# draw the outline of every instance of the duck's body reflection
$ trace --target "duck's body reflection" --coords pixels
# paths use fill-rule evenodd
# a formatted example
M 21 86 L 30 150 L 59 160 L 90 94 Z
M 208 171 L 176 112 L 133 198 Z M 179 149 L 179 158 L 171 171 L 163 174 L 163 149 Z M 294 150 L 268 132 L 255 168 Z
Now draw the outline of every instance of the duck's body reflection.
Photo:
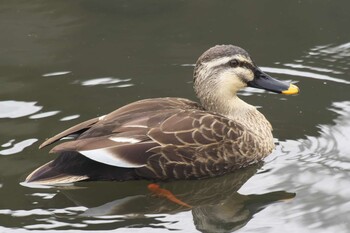
M 192 210 L 193 221 L 197 229 L 204 232 L 231 232 L 244 226 L 252 217 L 256 213 L 266 207 L 266 205 L 282 200 L 294 198 L 295 194 L 282 191 L 255 195 L 242 195 L 237 192 L 242 185 L 252 176 L 258 171 L 262 164 L 260 163 L 224 176 L 204 180 L 182 181 L 178 181 L 162 183 L 161 186 L 171 191 L 178 198 L 194 208 L 190 209 L 172 202 L 167 199 L 154 196 L 147 189 L 148 181 L 116 182 L 78 183 L 74 188 L 62 189 L 60 193 L 64 195 L 57 195 L 56 198 L 68 198 L 77 205 L 84 206 L 89 208 L 81 215 L 87 217 L 111 215 L 126 216 L 136 216 L 142 218 L 147 218 L 146 214 L 160 214 L 164 213 L 171 214 Z

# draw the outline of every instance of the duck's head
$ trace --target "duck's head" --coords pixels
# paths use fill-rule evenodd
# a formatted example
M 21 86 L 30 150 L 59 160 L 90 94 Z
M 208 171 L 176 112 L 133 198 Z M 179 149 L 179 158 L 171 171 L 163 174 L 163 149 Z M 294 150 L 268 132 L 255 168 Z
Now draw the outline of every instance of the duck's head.
M 231 45 L 217 45 L 207 50 L 201 55 L 196 63 L 194 74 L 194 88 L 197 95 L 205 108 L 212 110 L 217 110 L 217 104 L 227 102 L 236 97 L 236 92 L 248 86 L 266 90 L 277 93 L 288 94 L 296 94 L 300 91 L 297 86 L 277 80 L 265 73 L 257 66 L 255 64 L 247 52 L 243 49 L 239 47 Z

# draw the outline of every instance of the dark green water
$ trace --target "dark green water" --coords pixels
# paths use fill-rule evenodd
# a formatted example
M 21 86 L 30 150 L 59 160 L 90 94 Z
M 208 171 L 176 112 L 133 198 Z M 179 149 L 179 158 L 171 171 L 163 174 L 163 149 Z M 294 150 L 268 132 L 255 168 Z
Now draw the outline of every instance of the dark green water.
M 65 230 L 76 232 L 96 230 L 119 232 L 214 232 L 350 232 L 350 224 L 350 26 L 350 1 L 311 0 L 307 1 L 133 1 L 17 1 L 1 1 L 0 2 L 0 232 L 56 231 Z M 47 154 L 49 149 L 38 150 L 38 145 L 45 139 L 81 121 L 104 114 L 132 101 L 152 97 L 177 96 L 195 100 L 191 81 L 193 64 L 203 51 L 214 45 L 224 43 L 239 45 L 249 51 L 256 63 L 273 76 L 298 83 L 302 91 L 298 96 L 284 96 L 248 89 L 239 94 L 248 103 L 258 106 L 272 124 L 278 146 L 265 162 L 241 171 L 221 177 L 198 181 L 179 181 L 161 184 L 195 208 L 190 210 L 151 195 L 146 188 L 148 181 L 79 183 L 73 186 L 46 189 L 24 187 L 19 184 L 33 169 L 55 157 Z

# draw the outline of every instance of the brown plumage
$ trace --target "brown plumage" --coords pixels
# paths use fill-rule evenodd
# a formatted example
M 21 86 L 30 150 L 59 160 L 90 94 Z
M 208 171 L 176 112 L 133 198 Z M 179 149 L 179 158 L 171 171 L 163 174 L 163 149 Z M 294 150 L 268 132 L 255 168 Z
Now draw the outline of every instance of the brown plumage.
M 295 86 L 283 83 L 269 77 L 256 67 L 246 52 L 241 48 L 230 45 L 214 46 L 207 51 L 198 59 L 195 70 L 194 81 L 195 90 L 201 101 L 202 105 L 186 99 L 178 98 L 160 98 L 141 100 L 122 107 L 104 116 L 86 121 L 70 128 L 44 142 L 39 148 L 47 146 L 65 137 L 73 137 L 74 140 L 64 142 L 54 147 L 50 152 L 59 154 L 58 158 L 38 168 L 27 177 L 26 181 L 47 184 L 74 182 L 82 180 L 109 180 L 150 179 L 164 180 L 169 179 L 189 179 L 215 176 L 256 163 L 272 152 L 274 147 L 270 124 L 256 108 L 240 100 L 236 95 L 236 91 L 247 85 L 272 91 L 279 92 L 290 91 L 285 94 L 293 94 L 297 92 L 289 93 Z M 261 76 L 269 84 L 262 83 Z

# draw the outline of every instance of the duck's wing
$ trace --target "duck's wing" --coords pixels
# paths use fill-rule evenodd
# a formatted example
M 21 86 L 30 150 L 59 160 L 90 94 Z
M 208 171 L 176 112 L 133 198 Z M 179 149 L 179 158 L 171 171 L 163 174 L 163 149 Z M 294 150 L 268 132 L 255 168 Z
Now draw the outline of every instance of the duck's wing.
M 224 117 L 196 109 L 162 109 L 162 111 L 155 111 L 151 115 L 145 114 L 141 117 L 131 119 L 113 130 L 111 134 L 106 134 L 102 136 L 92 137 L 81 137 L 76 140 L 60 144 L 51 150 L 56 153 L 71 151 L 75 151 L 91 159 L 101 163 L 124 168 L 140 168 L 145 167 L 150 168 L 145 170 L 139 170 L 139 173 L 146 177 L 156 177 L 160 179 L 172 178 L 172 175 L 163 176 L 157 173 L 171 174 L 170 171 L 180 170 L 182 171 L 186 168 L 193 170 L 192 166 L 198 168 L 205 164 L 210 166 L 215 164 L 218 169 L 228 161 L 224 156 L 225 149 L 234 156 L 237 151 L 232 150 L 232 144 L 226 142 L 237 141 L 244 133 L 243 128 Z M 91 126 L 89 135 L 93 135 L 95 128 Z M 137 119 L 139 125 L 133 125 Z M 102 130 L 103 126 L 99 126 L 98 130 Z M 154 175 L 151 170 L 157 170 Z M 144 118 L 148 119 L 147 123 L 145 122 Z M 196 175 L 202 175 L 198 171 Z M 184 172 L 181 177 L 186 175 Z M 178 172 L 179 178 L 181 173 Z
M 241 124 L 218 114 L 206 111 L 192 101 L 174 98 L 163 98 L 139 101 L 125 106 L 103 117 L 98 118 L 95 123 L 87 124 L 82 127 L 76 126 L 48 140 L 54 141 L 71 134 L 81 133 L 76 139 L 62 143 L 54 147 L 51 152 L 60 153 L 59 168 L 59 173 L 69 173 L 66 167 L 71 165 L 69 155 L 83 155 L 91 160 L 97 161 L 100 166 L 104 165 L 103 169 L 121 169 L 132 170 L 137 177 L 156 179 L 172 179 L 199 178 L 221 174 L 235 166 L 237 168 L 247 165 L 252 162 L 248 159 L 242 159 L 242 150 L 245 154 L 250 149 L 240 143 L 245 140 L 250 140 L 251 132 L 243 128 Z M 86 173 L 77 173 L 90 177 L 94 177 L 90 170 Z M 117 179 L 126 179 L 121 177 Z
M 149 157 L 154 153 L 149 150 L 166 144 L 179 145 L 187 145 L 186 138 L 194 136 L 191 145 L 194 147 L 196 142 L 206 143 L 205 137 L 201 137 L 194 132 L 204 118 L 200 118 L 200 111 L 204 114 L 200 107 L 194 102 L 185 99 L 173 98 L 161 98 L 159 99 L 152 99 L 135 102 L 125 106 L 103 117 L 97 118 L 84 122 L 69 129 L 53 137 L 43 144 L 43 146 L 47 145 L 71 134 L 81 134 L 74 140 L 62 143 L 54 147 L 50 152 L 57 153 L 72 151 L 76 151 L 93 160 L 106 164 L 119 167 L 134 168 L 145 166 Z M 187 136 L 183 134 L 188 131 Z M 166 133 L 161 136 L 161 132 Z M 184 141 L 181 139 L 184 135 Z
M 88 120 L 74 126 L 54 136 L 50 138 L 45 140 L 45 142 L 40 145 L 39 148 L 40 149 L 58 141 L 59 140 L 65 137 L 72 136 L 72 138 L 76 138 L 77 137 L 82 133 L 90 128 L 91 128 L 92 125 L 96 124 L 99 120 L 99 118 L 95 118 Z
M 106 115 L 88 120 L 71 127 L 56 135 L 45 140 L 39 147 L 40 149 L 56 142 L 66 137 L 71 139 L 96 137 L 110 134 L 124 124 L 124 127 L 145 128 L 149 127 L 148 123 L 152 125 L 152 121 L 148 122 L 147 123 L 150 113 L 156 113 L 160 111 L 182 109 L 202 109 L 196 102 L 181 98 L 155 98 L 153 99 L 147 99 L 138 101 L 124 106 Z M 158 117 L 164 118 L 168 116 L 167 112 Z M 153 121 L 160 121 L 163 120 L 153 117 Z M 92 130 L 88 131 L 90 128 L 94 128 Z

